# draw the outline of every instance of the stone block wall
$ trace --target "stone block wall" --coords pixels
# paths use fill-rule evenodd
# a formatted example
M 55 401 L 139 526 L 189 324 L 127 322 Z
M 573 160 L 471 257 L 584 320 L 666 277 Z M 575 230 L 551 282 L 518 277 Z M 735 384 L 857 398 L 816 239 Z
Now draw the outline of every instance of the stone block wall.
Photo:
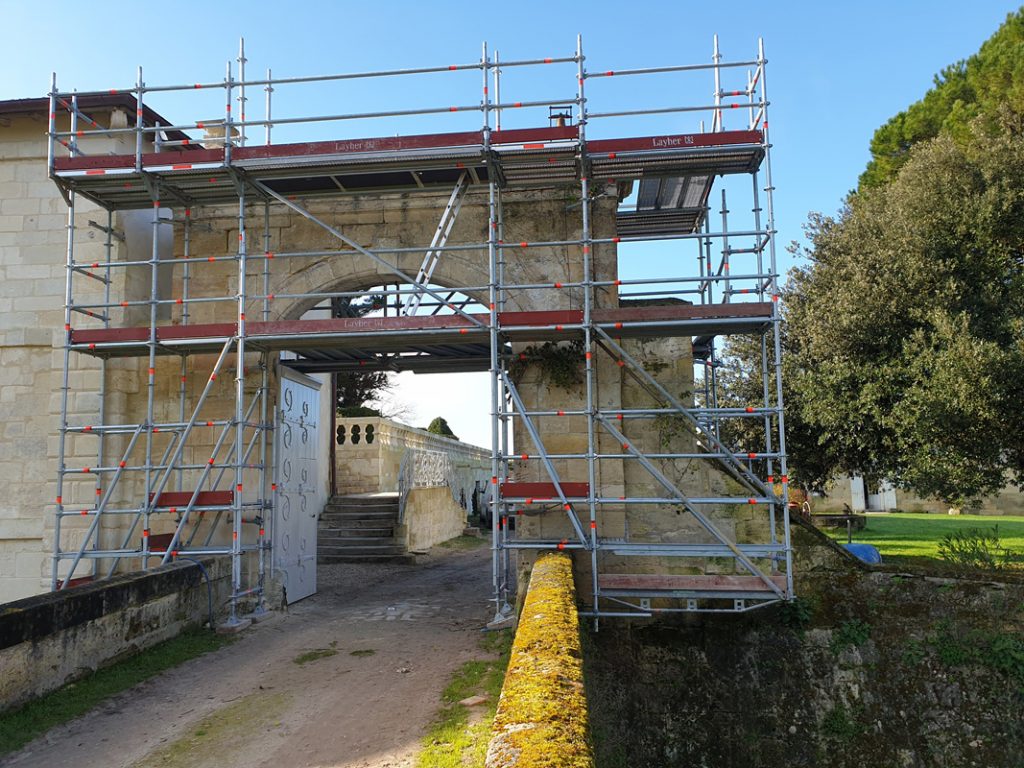
M 62 686 L 116 660 L 173 637 L 187 627 L 199 625 L 208 620 L 210 600 L 216 615 L 230 594 L 230 563 L 210 560 L 205 565 L 210 578 L 211 597 L 199 567 L 192 563 L 176 563 L 142 574 L 129 574 L 99 583 L 71 587 L 63 591 L 21 599 L 2 607 L 0 614 L 0 712 Z
M 432 547 L 461 535 L 467 524 L 467 511 L 454 501 L 448 486 L 412 488 L 405 506 L 403 521 L 396 531 L 396 540 L 402 543 L 407 551 L 414 552 L 424 551 Z
M 0 501 L 0 604 L 48 589 L 55 483 L 63 343 L 68 210 L 55 185 L 46 177 L 46 115 L 14 116 L 0 127 L 0 418 L 0 477 L 4 481 Z M 76 356 L 70 372 L 69 419 L 95 419 L 100 369 L 98 361 Z M 106 213 L 81 198 L 76 201 L 74 245 L 78 261 L 101 262 L 105 259 L 104 234 L 89 226 L 89 220 L 106 223 Z M 138 366 L 131 362 L 110 365 L 108 413 L 113 420 L 123 409 L 125 396 L 138 388 Z M 73 439 L 68 459 L 87 465 L 95 463 L 97 443 L 95 436 Z M 66 495 L 69 504 L 91 504 L 96 491 L 92 484 L 77 483 Z M 120 140 L 97 138 L 82 144 L 89 153 L 124 150 Z M 82 277 L 79 301 L 102 301 L 102 284 Z M 72 539 L 80 522 L 69 521 Z M 109 118 L 109 113 L 95 115 L 101 122 Z
M 585 674 L 595 748 L 600 764 L 650 768 L 666 766 L 712 765 L 727 768 L 766 768 L 783 765 L 799 768 L 857 768 L 863 766 L 1016 768 L 1024 763 L 1024 723 L 1018 714 L 1024 676 L 1024 583 L 1008 574 L 995 581 L 991 574 L 972 574 L 956 580 L 857 568 L 812 533 L 797 526 L 793 538 L 802 559 L 796 568 L 799 603 L 781 605 L 746 616 L 702 616 L 646 622 L 606 623 L 584 641 Z

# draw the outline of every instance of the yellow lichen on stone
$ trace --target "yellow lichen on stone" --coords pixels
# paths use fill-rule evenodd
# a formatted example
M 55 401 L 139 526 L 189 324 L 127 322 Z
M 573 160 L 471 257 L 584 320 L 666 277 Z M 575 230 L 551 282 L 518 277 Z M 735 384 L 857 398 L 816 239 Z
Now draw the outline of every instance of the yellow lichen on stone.
M 533 569 L 493 727 L 495 732 L 487 756 L 487 768 L 593 768 L 593 758 L 588 736 L 587 702 L 584 693 L 579 629 L 576 610 L 571 558 L 567 555 L 551 553 L 538 558 Z

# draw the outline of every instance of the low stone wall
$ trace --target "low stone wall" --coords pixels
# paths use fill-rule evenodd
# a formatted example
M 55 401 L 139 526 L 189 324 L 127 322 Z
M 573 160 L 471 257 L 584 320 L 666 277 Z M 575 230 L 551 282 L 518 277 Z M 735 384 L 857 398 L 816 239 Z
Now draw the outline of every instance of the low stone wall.
M 539 557 L 533 568 L 493 726 L 494 734 L 487 753 L 486 768 L 538 768 L 543 765 L 563 768 L 592 768 L 594 763 L 588 735 L 588 709 L 583 687 L 583 665 L 571 559 L 567 555 L 551 553 Z
M 346 494 L 381 492 L 393 492 L 398 489 L 398 481 L 402 458 L 407 450 L 431 451 L 449 454 L 455 461 L 490 461 L 490 452 L 477 446 L 437 435 L 383 418 L 371 417 L 337 418 L 336 449 L 336 474 L 339 493 Z
M 421 551 L 459 536 L 465 528 L 467 521 L 467 511 L 454 501 L 450 489 L 445 486 L 413 488 L 410 492 L 406 503 L 404 520 L 396 533 L 396 538 L 403 543 L 408 551 Z
M 16 706 L 76 680 L 97 669 L 179 634 L 185 627 L 201 624 L 208 616 L 208 588 L 198 565 L 181 561 L 143 573 L 127 574 L 100 582 L 78 586 L 0 605 L 0 712 Z M 211 580 L 215 613 L 230 595 L 230 564 L 224 557 L 204 563 Z

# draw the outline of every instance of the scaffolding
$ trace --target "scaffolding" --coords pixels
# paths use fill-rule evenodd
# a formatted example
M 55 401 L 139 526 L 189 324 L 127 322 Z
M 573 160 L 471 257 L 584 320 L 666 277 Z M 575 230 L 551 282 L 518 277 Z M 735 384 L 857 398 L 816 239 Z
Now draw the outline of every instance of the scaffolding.
M 570 56 L 503 61 L 484 44 L 480 60 L 463 64 L 323 76 L 246 79 L 244 47 L 221 81 L 161 86 L 145 84 L 140 67 L 134 87 L 112 92 L 61 92 L 51 83 L 47 165 L 68 206 L 67 274 L 52 586 L 61 590 L 82 575 L 100 579 L 123 567 L 147 568 L 183 557 L 228 556 L 232 575 L 231 621 L 245 597 L 262 600 L 278 491 L 271 382 L 282 352 L 294 353 L 286 365 L 311 374 L 359 370 L 489 371 L 491 408 L 493 596 L 499 617 L 509 610 L 515 552 L 574 551 L 578 570 L 589 579 L 586 617 L 648 616 L 660 611 L 746 611 L 793 597 L 781 367 L 780 323 L 764 48 L 748 61 L 722 61 L 716 36 L 711 62 L 618 70 L 586 68 L 581 39 Z M 297 86 L 451 76 L 477 73 L 480 91 L 463 104 L 291 117 L 271 113 L 273 95 Z M 319 198 L 450 192 L 430 242 L 409 246 L 364 245 L 313 211 Z M 507 239 L 503 200 L 511 191 L 575 189 L 576 237 L 513 242 Z M 708 102 L 595 112 L 590 93 L 613 80 L 711 76 L 714 90 Z M 513 369 L 529 346 L 551 342 L 579 357 L 579 397 L 539 404 L 523 396 Z M 482 123 L 469 131 L 273 144 L 271 130 L 380 119 L 473 119 Z M 276 266 L 342 257 L 362 259 L 388 278 L 363 290 L 274 293 Z M 755 334 L 761 340 L 761 395 L 756 403 L 719 404 L 720 336 Z M 637 355 L 635 340 L 681 339 L 692 343 L 697 395 L 680 394 Z M 168 125 L 152 118 L 150 101 L 169 93 L 222 97 L 223 118 Z M 553 282 L 509 280 L 511 259 L 552 248 L 573 249 L 579 266 Z M 572 89 L 564 99 L 501 100 L 509 71 L 560 71 Z M 131 419 L 111 417 L 110 365 L 135 360 L 146 387 Z M 337 248 L 295 250 L 274 239 L 271 217 L 283 213 L 306 220 L 337 241 Z M 274 319 L 275 301 L 296 300 L 333 307 L 370 298 L 381 301 L 380 312 L 359 318 L 333 310 L 327 319 Z M 630 534 L 628 519 L 633 509 L 686 518 L 700 534 L 673 540 Z M 105 237 L 103 262 L 78 259 L 76 201 L 81 197 L 106 210 L 106 222 L 88 222 Z M 193 239 L 208 211 L 221 218 L 230 206 L 238 246 L 228 253 L 196 253 Z M 123 126 L 100 126 L 81 110 L 79 102 L 110 93 L 133 96 L 137 114 Z M 698 132 L 592 138 L 597 123 L 646 125 L 682 116 L 701 118 Z M 663 274 L 623 277 L 624 253 L 635 244 L 657 242 L 676 256 Z M 151 239 L 147 257 L 116 256 L 126 237 L 114 214 L 147 209 Z M 484 263 L 488 280 L 477 285 L 435 286 L 435 267 L 454 254 Z M 601 365 L 614 365 L 650 402 L 608 406 L 599 386 Z M 724 493 L 696 496 L 667 469 L 682 462 L 713 466 Z M 453 224 L 475 194 L 486 208 L 487 240 L 452 243 Z M 84 416 L 72 384 L 84 355 L 100 368 L 95 418 Z M 730 232 L 724 181 L 749 175 L 750 222 Z M 552 419 L 585 421 L 584 450 L 548 450 Z M 762 446 L 729 446 L 724 425 L 747 418 L 760 425 Z M 688 439 L 650 449 L 635 436 L 667 421 Z M 595 234 L 594 208 L 618 188 L 613 234 Z M 221 295 L 202 295 L 203 269 L 230 270 L 231 278 Z M 740 508 L 758 534 L 743 538 L 721 521 Z M 626 466 L 639 467 L 658 492 L 631 492 Z M 595 248 L 615 253 L 616 274 L 597 274 Z M 265 92 L 263 117 L 248 116 L 246 89 Z M 169 260 L 161 239 L 168 228 L 181 235 L 182 251 Z M 720 227 L 711 223 L 711 190 L 723 178 Z M 558 517 L 565 533 L 529 523 L 539 513 Z M 548 127 L 503 128 L 524 112 Z M 123 149 L 87 154 L 90 142 L 100 139 Z M 627 520 L 624 530 L 602 530 L 614 512 Z M 397 265 L 412 253 L 422 262 L 415 274 Z M 514 310 L 521 295 L 546 309 Z M 730 91 L 721 82 L 739 74 L 744 83 Z M 233 370 L 230 392 L 220 382 Z M 733 114 L 742 127 L 725 129 Z

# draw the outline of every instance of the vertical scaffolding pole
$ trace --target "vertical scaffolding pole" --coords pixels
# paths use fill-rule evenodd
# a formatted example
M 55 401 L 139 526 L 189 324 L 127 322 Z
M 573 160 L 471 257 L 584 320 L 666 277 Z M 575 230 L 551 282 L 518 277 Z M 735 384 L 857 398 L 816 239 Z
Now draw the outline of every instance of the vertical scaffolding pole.
M 501 612 L 503 602 L 501 571 L 502 543 L 501 539 L 500 470 L 500 452 L 501 448 L 499 420 L 502 414 L 499 386 L 500 370 L 497 304 L 498 300 L 497 197 L 496 174 L 491 171 L 488 175 L 488 234 L 487 243 L 488 265 L 488 327 L 491 388 L 491 488 L 492 582 L 496 612 L 493 620 L 498 621 L 504 618 Z M 486 156 L 490 156 L 490 133 L 489 62 L 486 42 L 482 47 L 482 75 L 483 149 Z
M 263 282 L 262 319 L 265 323 L 270 320 L 271 284 L 271 253 L 270 208 L 270 204 L 269 200 L 264 200 L 263 233 L 264 256 L 263 261 Z
M 272 86 L 272 71 L 268 67 L 266 75 L 267 84 L 265 87 L 265 118 L 266 122 L 265 129 L 265 143 L 268 147 L 271 143 L 272 116 L 271 107 L 271 102 L 272 94 L 274 90 Z
M 189 323 L 189 300 L 191 269 L 191 264 L 189 260 L 191 256 L 191 209 L 187 207 L 184 210 L 183 235 L 183 256 L 184 260 L 182 278 L 182 307 L 181 324 L 186 327 Z M 186 421 L 187 393 L 187 355 L 181 355 L 180 366 L 179 419 L 182 423 Z M 177 485 L 179 491 L 185 490 L 184 481 L 184 470 L 179 468 Z
M 108 208 L 105 230 L 104 250 L 105 254 L 104 265 L 104 304 L 109 305 L 110 301 L 111 269 L 113 242 L 113 212 Z M 98 420 L 100 424 L 106 424 L 106 403 L 107 359 L 102 357 L 100 364 L 98 389 L 99 409 Z M 101 430 L 97 437 L 97 451 L 96 465 L 100 467 L 105 466 L 106 431 Z M 96 478 L 94 507 L 98 510 L 103 489 L 102 476 L 97 474 Z M 93 559 L 91 576 L 95 577 L 99 573 L 99 559 Z M 109 308 L 104 312 L 103 328 L 110 328 L 110 312 Z M 94 549 L 99 551 L 101 531 L 97 531 L 94 541 Z
M 731 254 L 728 233 L 728 212 L 726 194 L 724 187 L 721 191 L 721 197 L 722 239 L 722 250 L 721 271 L 724 282 L 724 288 L 722 296 L 723 303 L 730 303 L 732 296 L 730 274 L 730 258 Z
M 242 540 L 243 487 L 245 458 L 244 432 L 246 419 L 245 406 L 246 277 L 247 265 L 246 220 L 246 199 L 244 183 L 239 182 L 238 193 L 238 241 L 237 264 L 238 271 L 237 320 L 234 437 L 235 488 L 232 525 L 232 593 L 229 622 L 236 625 L 239 621 L 237 610 L 239 598 L 242 592 L 242 576 L 241 572 Z
M 598 551 L 596 508 L 597 487 L 595 423 L 594 380 L 592 325 L 593 282 L 591 249 L 589 168 L 587 163 L 586 136 L 587 117 L 585 91 L 585 75 L 582 36 L 577 36 L 578 121 L 580 162 L 581 226 L 583 313 L 585 380 L 585 404 L 587 424 L 587 454 L 589 531 L 593 610 L 597 613 L 599 600 Z M 598 628 L 598 619 L 595 615 L 593 627 Z
M 239 93 L 238 98 L 240 123 L 239 132 L 239 146 L 245 147 L 246 143 L 246 106 L 245 85 L 245 65 L 247 61 L 245 54 L 245 44 L 244 37 L 239 37 L 239 53 L 237 58 L 239 77 Z
M 143 98 L 144 92 L 143 69 L 139 66 L 137 72 L 136 97 L 136 120 L 135 124 L 136 154 L 135 162 L 136 172 L 142 174 L 143 130 Z
M 63 499 L 65 483 L 68 422 L 69 376 L 71 345 L 71 319 L 73 296 L 73 278 L 75 267 L 74 250 L 75 194 L 72 190 L 68 195 L 68 207 L 66 229 L 66 260 L 64 325 L 65 337 L 60 395 L 60 417 L 58 445 L 58 467 L 55 506 L 53 558 L 51 569 L 51 590 L 56 590 L 58 586 L 61 547 L 62 519 L 64 515 Z M 52 171 L 53 140 L 56 130 L 56 76 L 54 72 L 51 82 L 49 122 L 51 167 Z
M 773 444 L 771 411 L 772 407 L 770 392 L 771 375 L 769 362 L 767 337 L 763 332 L 760 337 L 762 392 L 764 413 L 763 424 L 765 435 L 765 451 L 769 455 L 766 461 L 766 475 L 770 484 L 774 475 L 774 462 L 772 458 Z M 758 241 L 755 247 L 758 301 L 764 301 L 764 245 L 758 234 Z M 756 233 L 761 231 L 761 212 L 759 193 L 759 178 L 756 170 L 751 173 L 754 226 Z M 770 542 L 774 545 L 778 540 L 777 523 L 775 505 L 771 504 L 769 508 Z M 777 570 L 777 560 L 773 557 L 772 564 L 773 570 Z M 748 77 L 749 85 L 752 95 L 753 81 Z
M 712 133 L 724 130 L 723 116 L 721 108 L 721 74 L 719 65 L 721 60 L 718 35 L 716 33 L 713 37 L 714 89 L 714 114 L 712 124 Z
M 499 488 L 510 477 L 510 457 L 512 447 L 510 438 L 511 412 L 510 397 L 501 380 L 499 390 L 499 396 L 502 460 L 499 465 Z M 501 539 L 502 547 L 502 590 L 504 601 L 499 609 L 502 615 L 510 615 L 512 608 L 508 601 L 511 584 L 511 570 L 510 565 L 511 551 L 507 544 L 509 537 L 509 509 L 507 504 L 501 503 L 501 513 L 505 518 Z M 498 249 L 499 311 L 505 311 L 508 291 L 505 287 L 505 258 L 503 249 Z M 497 232 L 496 236 L 498 243 L 504 242 L 504 228 L 502 200 L 499 188 L 497 198 Z
M 494 62 L 493 66 L 494 76 L 494 96 L 496 104 L 501 104 L 500 85 L 501 72 L 499 58 L 499 53 L 496 49 L 494 52 Z M 501 131 L 501 107 L 495 108 L 495 130 Z
M 153 216 L 149 265 L 150 270 L 149 326 L 148 333 L 147 402 L 145 420 L 145 450 L 143 539 L 142 566 L 144 570 L 148 569 L 149 549 L 149 536 L 151 529 L 150 517 L 157 501 L 153 493 L 153 467 L 155 392 L 155 369 L 156 365 L 159 286 L 159 228 L 161 223 L 159 187 L 154 185 L 150 188 L 153 199 Z
M 781 332 L 780 297 L 778 282 L 775 237 L 776 232 L 773 199 L 774 187 L 772 177 L 768 114 L 767 110 L 768 100 L 766 84 L 766 71 L 763 39 L 758 39 L 758 62 L 761 75 L 761 98 L 764 105 L 763 138 L 765 149 L 765 178 L 766 208 L 772 304 L 772 322 L 775 380 L 775 408 L 779 458 L 782 516 L 783 520 L 787 586 L 787 596 L 793 596 L 792 551 L 788 499 L 788 470 L 785 438 Z

